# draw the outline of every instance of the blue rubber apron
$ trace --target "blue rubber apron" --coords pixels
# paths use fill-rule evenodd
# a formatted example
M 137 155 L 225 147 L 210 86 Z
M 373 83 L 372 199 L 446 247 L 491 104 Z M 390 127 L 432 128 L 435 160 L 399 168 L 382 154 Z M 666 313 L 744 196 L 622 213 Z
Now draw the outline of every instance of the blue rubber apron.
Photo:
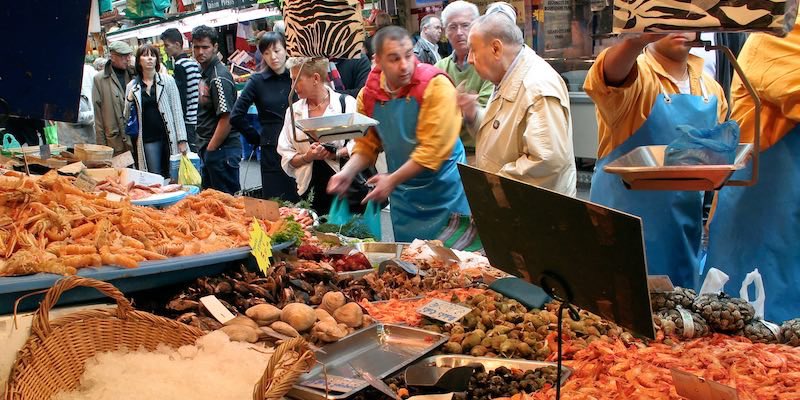
M 654 104 L 646 121 L 632 136 L 597 163 L 591 186 L 590 197 L 591 201 L 641 217 L 643 224 L 648 274 L 655 275 L 668 275 L 676 287 L 696 288 L 699 282 L 699 262 L 698 255 L 701 243 L 702 227 L 702 194 L 697 191 L 655 191 L 627 190 L 618 175 L 606 173 L 602 167 L 639 146 L 654 145 L 667 145 L 679 135 L 677 125 L 690 125 L 699 129 L 710 128 L 717 125 L 718 119 L 717 99 L 713 96 L 709 97 L 701 78 L 702 96 L 683 94 L 667 94 L 663 87 Z
M 740 286 L 747 273 L 757 267 L 762 276 L 766 295 L 765 319 L 779 323 L 800 316 L 800 160 L 800 124 L 760 155 L 758 183 L 753 187 L 724 187 L 719 193 L 716 210 L 710 226 L 707 267 L 716 267 L 729 275 L 730 279 L 725 288 L 727 293 L 738 297 Z M 734 174 L 733 179 L 746 179 L 750 177 L 752 165 Z
M 451 156 L 443 163 L 438 171 L 426 170 L 398 186 L 390 196 L 390 205 L 395 241 L 402 242 L 410 242 L 416 239 L 433 239 L 447 223 L 451 213 L 470 214 L 468 205 L 457 167 L 457 162 L 466 163 L 464 147 L 459 139 L 456 143 Z M 416 133 L 417 122 L 420 108 L 414 97 L 394 99 L 384 103 L 376 102 L 372 117 L 380 122 L 377 131 L 386 154 L 389 173 L 395 172 L 407 161 L 418 144 Z

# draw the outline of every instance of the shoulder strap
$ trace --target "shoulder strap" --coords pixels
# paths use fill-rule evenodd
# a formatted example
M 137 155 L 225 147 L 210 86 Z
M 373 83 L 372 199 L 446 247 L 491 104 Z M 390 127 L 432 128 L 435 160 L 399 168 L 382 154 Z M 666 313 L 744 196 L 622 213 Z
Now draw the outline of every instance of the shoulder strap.
M 346 113 L 346 107 L 345 98 L 345 94 L 341 94 L 340 92 L 339 96 L 339 100 L 341 108 L 341 113 L 344 114 Z

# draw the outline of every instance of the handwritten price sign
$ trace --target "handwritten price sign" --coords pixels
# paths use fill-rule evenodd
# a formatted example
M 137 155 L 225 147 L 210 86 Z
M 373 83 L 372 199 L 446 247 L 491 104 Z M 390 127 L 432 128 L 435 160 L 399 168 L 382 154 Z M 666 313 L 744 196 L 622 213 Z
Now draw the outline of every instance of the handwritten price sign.
M 472 309 L 438 299 L 434 299 L 418 309 L 417 312 L 425 316 L 447 323 L 455 323 L 472 311 Z
M 251 252 L 255 257 L 259 268 L 265 276 L 267 275 L 270 267 L 270 263 L 269 259 L 272 255 L 272 250 L 271 239 L 263 229 L 254 216 L 251 227 L 249 243 L 251 247 Z

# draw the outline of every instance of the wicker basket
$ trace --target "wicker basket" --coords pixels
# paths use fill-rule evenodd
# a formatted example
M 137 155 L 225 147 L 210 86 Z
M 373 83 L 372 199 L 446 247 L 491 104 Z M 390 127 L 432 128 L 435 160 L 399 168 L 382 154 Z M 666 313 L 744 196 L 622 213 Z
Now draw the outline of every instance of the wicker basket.
M 113 156 L 114 150 L 113 148 L 107 146 L 91 144 L 76 144 L 74 147 L 74 151 L 76 158 L 84 162 L 95 163 L 101 163 L 110 162 Z
M 7 384 L 4 399 L 9 400 L 49 400 L 55 393 L 78 388 L 84 369 L 85 361 L 100 352 L 115 351 L 122 348 L 137 349 L 141 346 L 153 352 L 160 343 L 174 348 L 195 343 L 196 339 L 205 334 L 201 330 L 166 318 L 135 310 L 123 294 L 111 284 L 92 279 L 75 276 L 71 276 L 60 280 L 48 291 L 33 319 L 30 337 L 18 354 Z M 315 358 L 305 341 L 296 339 L 285 343 L 278 347 L 270 360 L 264 375 L 254 389 L 254 394 L 261 394 L 258 400 L 279 398 L 286 394 L 302 373 L 313 365 Z M 53 321 L 49 321 L 49 313 L 63 292 L 81 286 L 94 288 L 116 301 L 117 308 L 89 310 L 72 313 Z M 274 380 L 276 372 L 282 374 Z

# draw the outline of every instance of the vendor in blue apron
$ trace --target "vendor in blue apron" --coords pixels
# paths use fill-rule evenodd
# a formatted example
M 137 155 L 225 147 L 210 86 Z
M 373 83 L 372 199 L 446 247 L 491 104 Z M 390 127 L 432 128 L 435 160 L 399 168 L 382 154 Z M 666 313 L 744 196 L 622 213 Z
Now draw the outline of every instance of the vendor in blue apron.
M 742 49 L 738 61 L 762 103 L 761 120 L 760 159 L 757 184 L 750 187 L 725 187 L 719 192 L 716 211 L 711 220 L 706 268 L 715 267 L 729 275 L 730 279 L 724 291 L 737 296 L 741 283 L 748 272 L 758 268 L 763 279 L 766 298 L 765 307 L 765 319 L 778 323 L 800 316 L 800 73 L 800 18 L 785 39 L 759 33 L 750 36 Z M 737 75 L 732 82 L 732 106 L 731 118 L 741 125 L 741 143 L 752 143 L 754 138 L 755 104 Z M 734 174 L 734 179 L 748 179 L 752 171 L 748 168 Z
M 385 150 L 389 173 L 376 175 L 367 182 L 375 187 L 363 200 L 380 202 L 389 198 L 395 241 L 409 242 L 415 239 L 434 239 L 446 224 L 452 213 L 466 215 L 470 213 L 456 163 L 466 163 L 464 148 L 460 140 L 461 115 L 456 102 L 456 89 L 444 72 L 432 66 L 420 63 L 414 55 L 412 41 L 407 31 L 401 27 L 393 26 L 381 29 L 373 38 L 376 66 L 369 75 L 366 85 L 357 98 L 358 111 L 379 121 L 379 126 L 369 130 L 363 138 L 356 139 L 352 157 L 342 169 L 330 179 L 328 189 L 329 193 L 344 194 L 357 173 L 374 164 L 379 153 Z
M 677 125 L 690 125 L 698 129 L 710 128 L 723 121 L 727 114 L 727 105 L 721 86 L 711 77 L 703 74 L 703 59 L 690 54 L 687 43 L 696 37 L 695 33 L 666 35 L 646 34 L 629 37 L 602 52 L 588 73 L 584 89 L 596 104 L 599 135 L 598 161 L 591 185 L 590 200 L 597 203 L 635 215 L 642 219 L 646 249 L 648 274 L 653 275 L 668 275 L 676 286 L 693 288 L 699 285 L 699 253 L 702 235 L 702 193 L 695 191 L 650 191 L 628 190 L 618 175 L 606 173 L 602 167 L 639 146 L 668 144 L 678 137 Z

